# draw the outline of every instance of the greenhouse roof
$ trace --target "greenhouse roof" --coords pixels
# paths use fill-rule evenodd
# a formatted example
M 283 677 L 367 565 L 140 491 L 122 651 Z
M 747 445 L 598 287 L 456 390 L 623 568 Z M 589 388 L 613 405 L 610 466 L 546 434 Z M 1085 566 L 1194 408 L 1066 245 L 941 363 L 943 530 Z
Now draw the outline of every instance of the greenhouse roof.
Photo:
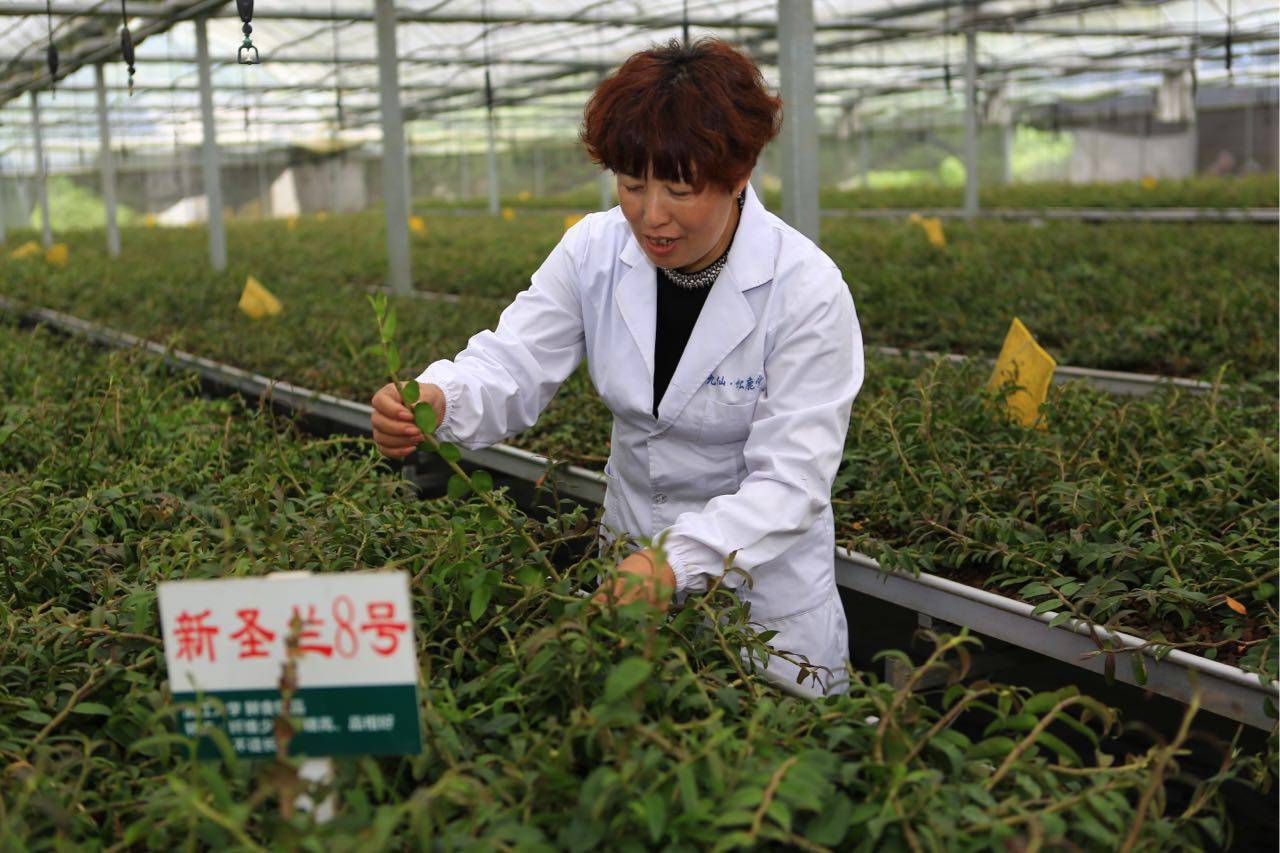
M 0 153 L 29 144 L 31 113 L 26 92 L 56 90 L 39 98 L 47 145 L 56 150 L 96 142 L 94 63 L 103 62 L 114 138 L 125 143 L 193 144 L 202 138 L 193 16 L 207 14 L 218 136 L 224 144 L 284 144 L 326 136 L 376 140 L 379 134 L 377 46 L 372 4 L 339 0 L 299 0 L 260 9 L 253 19 L 253 41 L 261 53 L 261 65 L 239 66 L 234 57 L 243 37 L 234 4 L 221 0 L 125 2 L 137 56 L 132 95 L 120 53 L 120 0 L 0 3 Z M 1151 91 L 1169 77 L 1193 75 L 1199 87 L 1274 85 L 1280 48 L 1280 12 L 1273 0 L 1171 0 L 1167 2 L 996 0 L 974 4 L 925 0 L 889 3 L 866 0 L 815 0 L 816 87 L 819 120 L 829 127 L 841 121 L 874 125 L 912 114 L 957 115 L 961 106 L 966 29 L 975 30 L 981 103 L 1023 107 Z M 747 48 L 773 86 L 778 84 L 775 0 L 654 0 L 646 3 L 606 0 L 578 5 L 527 0 L 396 0 L 401 101 L 414 138 L 438 135 L 443 127 L 480 129 L 484 114 L 487 72 L 500 119 L 508 128 L 526 127 L 543 134 L 572 133 L 584 100 L 601 75 L 633 52 L 666 39 L 717 34 Z M 45 58 L 51 35 L 61 59 L 54 82 Z

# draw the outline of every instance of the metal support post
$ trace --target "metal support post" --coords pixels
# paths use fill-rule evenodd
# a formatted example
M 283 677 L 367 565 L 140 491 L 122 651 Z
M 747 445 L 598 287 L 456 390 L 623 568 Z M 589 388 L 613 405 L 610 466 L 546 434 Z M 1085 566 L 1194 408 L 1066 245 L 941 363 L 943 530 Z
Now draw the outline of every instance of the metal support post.
M 496 148 L 496 138 L 495 117 L 491 106 L 486 113 L 486 153 L 488 180 L 488 211 L 490 215 L 497 216 L 500 211 L 500 195 L 499 178 Z
M 781 90 L 786 118 L 781 131 L 782 159 L 783 219 L 816 243 L 819 236 L 818 173 L 818 129 L 816 113 L 814 65 L 815 57 L 813 0 L 778 0 L 778 37 Z
M 1245 139 L 1244 162 L 1240 173 L 1249 174 L 1259 171 L 1259 167 L 1254 158 L 1254 96 L 1251 95 L 1245 107 Z
M 256 168 L 257 173 L 259 218 L 264 219 L 271 217 L 270 195 L 268 191 L 266 158 L 267 154 L 259 145 Z
M 860 184 L 863 189 L 867 189 L 869 185 L 869 139 L 868 130 L 865 124 L 859 129 L 858 158 L 858 166 L 860 178 Z
M 385 207 L 390 286 L 395 293 L 408 294 L 412 288 L 408 227 L 409 205 L 409 182 L 396 53 L 396 16 L 394 0 L 376 0 L 375 10 L 379 67 L 380 102 L 383 136 L 383 191 Z
M 112 257 L 118 257 L 120 253 L 120 236 L 118 227 L 115 166 L 111 143 L 107 107 L 104 66 L 101 62 L 95 65 L 96 96 L 100 143 L 99 157 L 101 173 L 102 189 L 106 220 L 106 233 L 108 254 Z
M 533 197 L 540 198 L 545 194 L 545 168 L 543 152 L 543 145 L 539 142 L 535 142 L 533 148 Z
M 52 246 L 53 242 L 47 186 L 47 178 L 43 144 L 43 138 L 37 90 L 30 90 L 30 97 L 34 140 L 35 178 L 42 219 L 42 241 L 46 248 Z
M 3 245 L 6 240 L 6 215 L 7 211 L 6 204 L 6 188 L 4 175 L 0 172 L 0 245 Z
M 971 25 L 966 28 L 965 37 L 965 104 L 964 147 L 966 178 L 964 200 L 964 215 L 966 219 L 973 219 L 977 215 L 979 207 L 977 87 L 976 48 L 976 32 Z
M 615 178 L 613 173 L 608 170 L 602 170 L 599 175 L 598 180 L 600 196 L 600 210 L 610 210 L 614 205 L 614 190 Z
M 227 267 L 227 251 L 225 229 L 222 213 L 223 206 L 220 179 L 219 157 L 212 95 L 211 68 L 209 60 L 206 17 L 199 17 L 194 20 L 196 38 L 197 58 L 203 132 L 202 149 L 203 181 L 206 202 L 210 260 L 212 269 L 220 271 Z
M 1000 126 L 1002 146 L 1002 183 L 1009 186 L 1013 181 L 1013 156 L 1015 137 L 1015 124 L 1011 119 L 1010 123 Z

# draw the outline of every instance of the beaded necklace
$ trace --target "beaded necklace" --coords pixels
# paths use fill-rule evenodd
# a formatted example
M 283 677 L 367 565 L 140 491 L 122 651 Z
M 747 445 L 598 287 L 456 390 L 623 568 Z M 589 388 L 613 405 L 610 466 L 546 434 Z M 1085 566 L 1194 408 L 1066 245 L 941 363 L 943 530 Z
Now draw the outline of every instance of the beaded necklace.
M 727 257 L 732 244 L 732 238 L 730 243 L 723 254 L 715 261 L 704 269 L 690 273 L 683 273 L 673 268 L 660 267 L 664 274 L 677 286 L 689 290 L 694 290 L 709 286 L 714 283 L 727 261 Z M 745 203 L 745 191 L 736 200 L 740 212 Z

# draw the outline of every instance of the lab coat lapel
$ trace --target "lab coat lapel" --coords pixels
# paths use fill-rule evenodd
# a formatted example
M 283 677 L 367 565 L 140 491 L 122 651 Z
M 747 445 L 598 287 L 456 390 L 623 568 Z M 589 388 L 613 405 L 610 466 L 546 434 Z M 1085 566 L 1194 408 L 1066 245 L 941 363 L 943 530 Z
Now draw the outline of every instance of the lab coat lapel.
M 657 429 L 661 431 L 672 424 L 710 374 L 756 326 L 756 315 L 743 292 L 772 279 L 776 256 L 776 236 L 768 226 L 765 209 L 748 184 L 747 200 L 724 268 L 709 293 L 659 408 Z M 653 330 L 651 326 L 649 351 L 651 356 Z M 651 324 L 655 312 L 650 310 Z
M 630 266 L 617 285 L 615 298 L 618 310 L 634 341 L 646 368 L 650 393 L 650 411 L 652 407 L 652 387 L 654 379 L 654 353 L 656 318 L 656 270 L 631 234 L 619 257 L 622 262 Z
M 672 424 L 710 373 L 750 332 L 755 324 L 755 317 L 737 282 L 726 266 L 707 297 L 659 408 L 658 430 L 664 429 Z

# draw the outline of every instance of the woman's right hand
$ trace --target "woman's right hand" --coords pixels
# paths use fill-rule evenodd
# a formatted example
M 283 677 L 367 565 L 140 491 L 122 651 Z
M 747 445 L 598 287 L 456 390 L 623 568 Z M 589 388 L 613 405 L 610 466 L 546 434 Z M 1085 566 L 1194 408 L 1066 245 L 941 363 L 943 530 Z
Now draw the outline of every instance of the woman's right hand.
M 414 422 L 412 412 L 404 403 L 399 389 L 394 383 L 389 383 L 377 391 L 370 402 L 374 410 L 371 420 L 375 443 L 383 454 L 392 458 L 404 458 L 414 451 L 424 437 Z M 420 402 L 430 403 L 436 412 L 436 424 L 444 422 L 446 406 L 443 392 L 437 385 L 418 383 Z

